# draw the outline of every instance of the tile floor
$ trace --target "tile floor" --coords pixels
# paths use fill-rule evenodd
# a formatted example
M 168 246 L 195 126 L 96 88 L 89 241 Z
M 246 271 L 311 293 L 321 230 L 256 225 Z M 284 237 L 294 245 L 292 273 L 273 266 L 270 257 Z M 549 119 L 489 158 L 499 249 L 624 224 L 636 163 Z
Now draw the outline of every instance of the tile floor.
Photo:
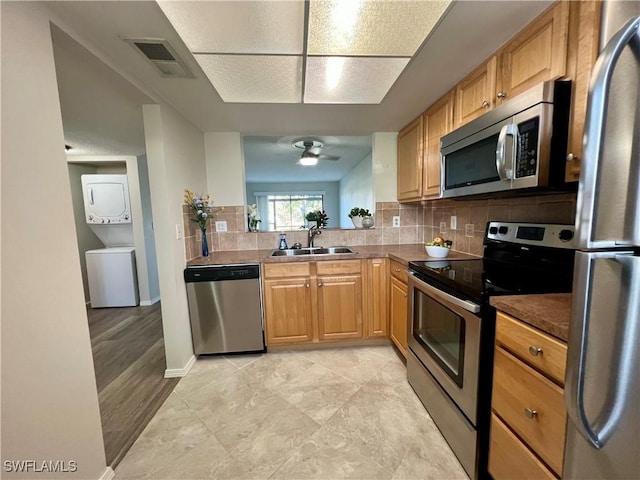
M 116 479 L 468 479 L 465 473 L 406 380 L 406 369 L 391 346 L 377 346 L 274 353 L 250 356 L 202 357 L 179 384 L 116 469 Z

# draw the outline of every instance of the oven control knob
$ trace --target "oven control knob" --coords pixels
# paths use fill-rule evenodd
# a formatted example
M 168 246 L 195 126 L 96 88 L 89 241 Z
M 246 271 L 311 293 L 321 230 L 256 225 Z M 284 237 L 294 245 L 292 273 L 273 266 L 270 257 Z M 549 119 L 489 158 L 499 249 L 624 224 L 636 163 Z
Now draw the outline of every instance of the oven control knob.
M 489 228 L 489 233 L 494 235 L 498 233 L 498 228 L 494 226 Z
M 500 226 L 498 230 L 498 233 L 502 235 L 506 235 L 508 231 L 508 227 L 504 226 Z
M 564 229 L 559 232 L 558 237 L 561 241 L 570 241 L 574 236 L 574 232 L 568 229 Z

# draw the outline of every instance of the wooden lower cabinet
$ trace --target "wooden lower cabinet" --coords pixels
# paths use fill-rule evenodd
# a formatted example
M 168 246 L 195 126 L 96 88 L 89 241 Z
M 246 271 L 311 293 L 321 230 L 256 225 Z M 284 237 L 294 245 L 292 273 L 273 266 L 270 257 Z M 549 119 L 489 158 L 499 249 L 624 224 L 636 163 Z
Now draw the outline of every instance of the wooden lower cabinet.
M 406 358 L 407 352 L 407 284 L 402 282 L 392 275 L 390 281 L 390 338 Z
M 496 415 L 491 414 L 491 435 L 488 471 L 494 479 L 504 479 L 517 478 L 523 480 L 535 480 L 546 479 L 553 480 L 557 478 L 517 437 Z
M 388 313 L 389 309 L 388 300 L 388 260 L 383 258 L 366 260 L 366 266 L 362 272 L 366 274 L 363 282 L 364 302 L 365 330 L 364 334 L 366 338 L 377 337 L 388 337 Z
M 317 281 L 318 315 L 318 334 L 320 340 L 332 340 L 352 338 L 362 338 L 363 334 L 362 315 L 362 283 L 360 275 L 350 275 L 348 276 L 319 276 Z
M 517 478 L 554 478 L 562 476 L 567 415 L 562 384 L 566 359 L 566 344 L 542 331 L 498 310 L 497 315 L 492 397 L 491 405 L 492 411 L 489 456 L 489 471 L 494 480 Z
M 359 260 L 267 264 L 264 268 L 264 286 L 263 290 L 265 329 L 267 345 L 291 344 L 363 338 L 365 329 L 363 319 L 363 261 Z
M 264 281 L 264 310 L 266 337 L 267 345 L 273 345 L 283 343 L 300 343 L 313 341 L 313 329 L 311 311 L 310 286 L 310 277 L 300 278 L 269 280 Z

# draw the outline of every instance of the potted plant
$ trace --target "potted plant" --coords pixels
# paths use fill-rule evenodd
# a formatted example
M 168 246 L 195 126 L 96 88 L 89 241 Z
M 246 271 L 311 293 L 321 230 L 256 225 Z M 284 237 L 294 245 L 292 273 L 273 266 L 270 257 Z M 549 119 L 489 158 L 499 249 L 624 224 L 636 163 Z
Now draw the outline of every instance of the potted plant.
M 319 210 L 315 211 L 308 212 L 305 216 L 306 221 L 307 220 L 308 224 L 308 228 L 310 228 L 315 224 L 318 228 L 322 228 L 326 227 L 329 219 L 324 210 Z
M 355 228 L 363 228 L 363 219 L 367 217 L 371 218 L 371 214 L 369 210 L 363 208 L 353 207 L 348 215 L 352 222 Z M 369 227 L 373 225 L 372 221 Z

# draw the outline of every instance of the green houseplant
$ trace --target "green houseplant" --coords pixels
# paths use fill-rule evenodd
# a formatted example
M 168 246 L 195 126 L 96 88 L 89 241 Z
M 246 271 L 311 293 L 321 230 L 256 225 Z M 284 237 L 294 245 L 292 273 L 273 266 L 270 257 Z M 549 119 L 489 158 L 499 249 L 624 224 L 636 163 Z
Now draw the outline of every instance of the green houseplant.
M 363 228 L 363 219 L 367 217 L 371 217 L 370 210 L 358 207 L 353 207 L 350 211 L 348 215 L 352 222 L 355 228 Z M 370 227 L 373 223 L 371 221 Z
M 324 210 L 313 211 L 309 212 L 305 215 L 305 219 L 309 222 L 316 222 L 315 224 L 319 228 L 323 228 L 327 226 L 329 218 L 326 214 Z M 313 225 L 310 223 L 309 227 Z

